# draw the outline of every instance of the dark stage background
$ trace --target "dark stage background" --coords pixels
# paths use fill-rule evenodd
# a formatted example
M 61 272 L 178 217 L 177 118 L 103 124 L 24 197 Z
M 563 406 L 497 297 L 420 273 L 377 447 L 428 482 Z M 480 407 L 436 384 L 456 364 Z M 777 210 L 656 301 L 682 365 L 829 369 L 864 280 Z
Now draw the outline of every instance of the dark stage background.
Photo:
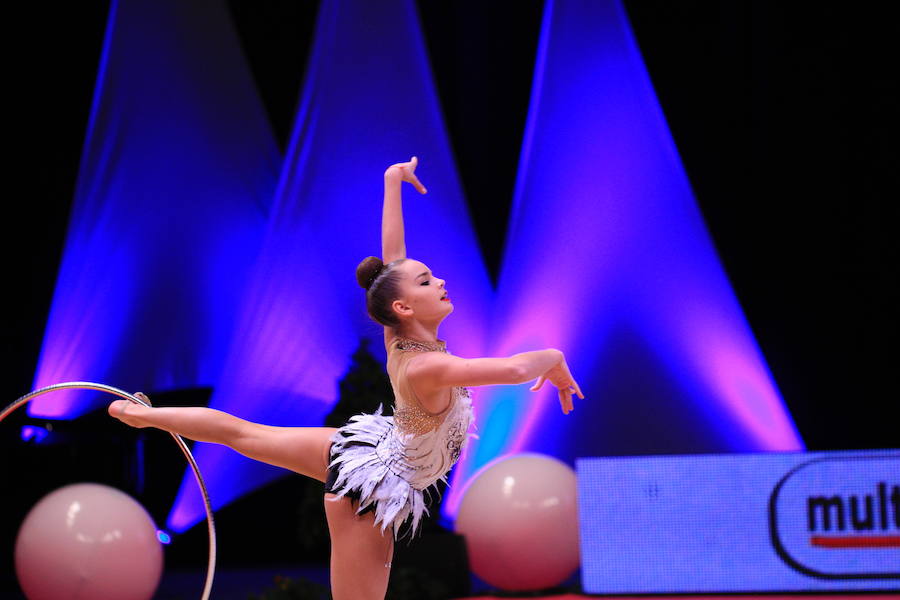
M 720 256 L 778 385 L 809 449 L 895 447 L 900 439 L 885 417 L 885 409 L 897 403 L 896 372 L 897 294 L 890 288 L 896 277 L 897 238 L 892 224 L 897 155 L 886 125 L 896 112 L 896 28 L 879 4 L 641 0 L 625 2 L 648 69 Z M 5 243 L 6 289 L 3 392 L 10 401 L 29 390 L 54 286 L 102 42 L 108 2 L 9 5 L 12 42 L 6 53 L 6 96 L 15 103 L 7 112 L 6 204 Z M 498 269 L 526 112 L 542 2 L 421 1 L 418 5 L 444 112 L 478 236 L 493 275 Z M 317 2 L 232 0 L 228 3 L 278 140 L 286 144 L 302 78 Z
M 895 215 L 897 156 L 888 128 L 898 105 L 896 73 L 897 30 L 881 3 L 626 0 L 625 5 L 651 77 L 717 249 L 778 386 L 809 449 L 883 448 L 900 446 L 900 429 L 887 413 L 897 406 L 897 320 Z M 103 38 L 108 2 L 34 4 L 22 2 L 5 6 L 11 36 L 5 56 L 7 138 L 5 165 L 5 275 L 3 405 L 29 391 L 54 287 Z M 542 2 L 421 1 L 417 4 L 454 151 L 479 239 L 492 276 L 497 275 L 526 113 L 542 8 Z M 289 135 L 317 7 L 317 2 L 232 0 L 228 3 L 276 135 L 283 146 Z M 428 182 L 427 159 L 419 173 Z M 384 157 L 385 165 L 407 157 Z M 2 489 L 19 483 L 3 480 Z

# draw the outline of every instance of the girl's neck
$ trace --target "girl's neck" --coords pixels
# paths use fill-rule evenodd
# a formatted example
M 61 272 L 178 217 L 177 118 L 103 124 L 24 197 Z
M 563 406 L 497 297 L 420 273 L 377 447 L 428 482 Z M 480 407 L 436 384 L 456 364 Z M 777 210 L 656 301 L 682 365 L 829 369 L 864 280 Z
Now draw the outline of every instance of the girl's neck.
M 417 321 L 415 321 L 395 330 L 398 336 L 413 340 L 436 343 L 438 342 L 437 325 L 430 326 Z

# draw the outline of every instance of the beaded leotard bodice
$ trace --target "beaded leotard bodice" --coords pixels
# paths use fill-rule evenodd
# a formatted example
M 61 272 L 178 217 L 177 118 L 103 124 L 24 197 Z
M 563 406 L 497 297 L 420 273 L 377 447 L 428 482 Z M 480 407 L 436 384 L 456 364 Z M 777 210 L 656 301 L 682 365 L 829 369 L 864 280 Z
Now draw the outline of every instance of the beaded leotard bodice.
M 406 448 L 406 456 L 428 480 L 427 485 L 444 473 L 459 459 L 461 450 L 465 444 L 468 430 L 474 418 L 469 391 L 464 387 L 455 387 L 450 390 L 448 405 L 439 412 L 429 412 L 422 404 L 407 380 L 406 371 L 410 360 L 424 352 L 447 352 L 445 342 L 425 342 L 396 337 L 389 348 L 389 364 L 394 375 L 391 379 L 395 397 L 394 420 L 399 436 Z M 424 483 L 424 479 L 413 484 Z
M 445 343 L 441 341 L 435 343 L 423 342 L 401 338 L 397 338 L 392 346 L 396 353 L 392 357 L 398 364 L 396 377 L 391 379 L 395 397 L 394 416 L 395 425 L 404 432 L 416 435 L 422 435 L 438 428 L 454 404 L 456 389 L 451 390 L 450 401 L 445 409 L 437 413 L 429 412 L 422 406 L 411 387 L 406 380 L 406 369 L 412 353 L 431 352 L 447 352 Z

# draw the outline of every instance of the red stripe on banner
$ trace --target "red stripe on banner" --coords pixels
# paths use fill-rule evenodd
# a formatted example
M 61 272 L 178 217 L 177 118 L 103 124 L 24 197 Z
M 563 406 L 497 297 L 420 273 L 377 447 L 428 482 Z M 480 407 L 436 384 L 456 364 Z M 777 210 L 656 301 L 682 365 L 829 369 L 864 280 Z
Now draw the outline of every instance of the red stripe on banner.
M 810 541 L 811 545 L 824 548 L 865 548 L 888 547 L 900 547 L 900 536 L 896 535 L 885 536 L 861 535 L 855 536 L 811 536 Z

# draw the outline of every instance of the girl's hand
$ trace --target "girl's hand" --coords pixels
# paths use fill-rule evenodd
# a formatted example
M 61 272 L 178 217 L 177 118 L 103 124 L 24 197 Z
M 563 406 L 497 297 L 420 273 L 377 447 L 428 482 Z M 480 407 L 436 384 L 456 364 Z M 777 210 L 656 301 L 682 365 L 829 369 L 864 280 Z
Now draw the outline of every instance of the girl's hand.
M 418 179 L 414 173 L 418 163 L 417 157 L 413 156 L 410 161 L 403 163 L 397 163 L 389 167 L 385 172 L 385 179 L 397 179 L 411 183 L 420 194 L 427 194 L 427 189 Z
M 544 382 L 549 380 L 557 388 L 563 414 L 567 414 L 574 409 L 572 399 L 573 395 L 577 395 L 581 399 L 585 399 L 577 383 L 572 376 L 564 357 L 560 362 L 539 377 L 535 385 L 530 388 L 531 391 L 537 391 L 543 386 Z

